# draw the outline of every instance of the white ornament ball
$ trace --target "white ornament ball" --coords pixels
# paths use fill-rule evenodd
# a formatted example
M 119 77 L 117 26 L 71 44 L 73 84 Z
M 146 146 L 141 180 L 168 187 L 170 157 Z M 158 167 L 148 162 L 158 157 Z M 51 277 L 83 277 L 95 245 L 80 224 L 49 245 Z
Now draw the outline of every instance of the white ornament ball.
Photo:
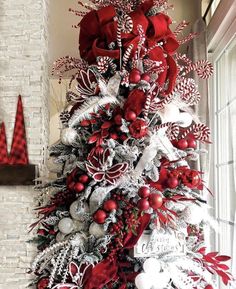
M 135 280 L 135 284 L 138 289 L 151 289 L 153 284 L 151 279 L 149 275 L 145 273 L 140 273 L 140 274 L 136 276 Z
M 66 235 L 60 232 L 58 232 L 56 236 L 56 240 L 57 242 L 61 242 L 64 241 Z
M 89 232 L 90 234 L 95 236 L 96 238 L 100 238 L 104 236 L 105 236 L 105 232 L 103 226 L 98 224 L 94 222 L 90 225 L 89 230 Z
M 58 228 L 60 231 L 62 233 L 66 235 L 71 233 L 73 231 L 74 225 L 73 220 L 70 218 L 64 218 L 60 220 L 58 224 Z
M 75 143 L 77 136 L 77 131 L 75 129 L 68 127 L 70 128 L 64 128 L 61 132 L 61 140 L 64 145 L 73 145 L 71 144 Z
M 181 115 L 180 116 L 178 121 L 180 126 L 183 127 L 187 127 L 191 125 L 193 120 L 192 116 L 188 113 L 184 112 L 179 114 Z
M 182 217 L 185 222 L 189 224 L 195 225 L 199 225 L 203 219 L 204 215 L 204 210 L 200 207 L 194 204 L 192 204 L 190 205 L 184 209 L 182 213 Z
M 70 209 L 69 211 L 72 218 L 72 219 L 77 220 L 82 222 L 86 221 L 87 218 L 86 215 L 87 214 L 89 213 L 89 207 L 87 203 L 86 202 L 76 201 L 71 204 Z
M 160 263 L 157 259 L 153 258 L 150 258 L 146 260 L 143 265 L 143 268 L 146 273 L 153 274 L 155 275 L 156 273 L 160 272 L 161 268 L 161 264 Z
M 163 272 L 157 273 L 154 278 L 154 275 L 152 279 L 153 286 L 154 284 L 153 288 L 156 289 L 161 289 L 165 288 L 168 284 L 170 280 L 170 276 L 168 272 L 164 271 Z
M 76 231 L 84 231 L 86 227 L 86 223 L 84 222 L 78 221 L 80 220 L 74 220 L 73 218 L 74 228 Z
M 162 123 L 170 122 L 174 122 L 178 121 L 180 113 L 179 109 L 176 105 L 172 104 L 167 104 L 161 112 L 159 113 L 162 121 Z

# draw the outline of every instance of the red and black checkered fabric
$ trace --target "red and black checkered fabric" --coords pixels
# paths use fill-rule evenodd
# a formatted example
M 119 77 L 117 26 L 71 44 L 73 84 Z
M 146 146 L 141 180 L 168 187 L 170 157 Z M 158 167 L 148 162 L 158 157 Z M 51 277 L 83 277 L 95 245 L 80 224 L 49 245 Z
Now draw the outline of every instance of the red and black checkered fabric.
M 5 125 L 3 122 L 0 127 L 0 164 L 8 164 L 9 162 L 8 154 L 7 149 L 6 133 L 5 129 Z
M 29 163 L 28 157 L 27 146 L 25 128 L 24 120 L 23 107 L 22 103 L 21 96 L 19 96 L 17 107 L 16 117 L 14 130 L 12 143 L 10 155 L 10 164 L 18 164 L 25 165 Z

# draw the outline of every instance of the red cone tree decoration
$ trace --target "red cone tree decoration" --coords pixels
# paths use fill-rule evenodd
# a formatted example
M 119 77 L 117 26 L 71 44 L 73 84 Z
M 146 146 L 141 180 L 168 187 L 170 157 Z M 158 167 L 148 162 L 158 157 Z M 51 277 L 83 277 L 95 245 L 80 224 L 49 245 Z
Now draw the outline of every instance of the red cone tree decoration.
M 3 164 L 8 164 L 9 162 L 8 154 L 7 149 L 6 133 L 5 129 L 5 125 L 3 122 L 0 127 L 0 165 Z
M 28 157 L 27 146 L 25 128 L 24 118 L 22 100 L 20 95 L 19 97 L 17 107 L 16 117 L 14 130 L 12 143 L 10 155 L 10 164 L 19 165 L 25 165 L 29 163 Z

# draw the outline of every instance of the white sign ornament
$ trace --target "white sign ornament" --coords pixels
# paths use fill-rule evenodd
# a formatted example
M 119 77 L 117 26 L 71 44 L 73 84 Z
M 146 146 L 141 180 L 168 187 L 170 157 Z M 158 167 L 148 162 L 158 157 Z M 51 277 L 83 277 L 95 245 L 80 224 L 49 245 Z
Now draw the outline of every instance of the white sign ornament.
M 155 230 L 153 231 L 144 231 L 144 232 L 137 243 L 134 248 L 134 256 L 135 258 L 144 257 L 150 257 L 154 256 L 157 257 L 162 254 L 173 252 L 178 253 L 184 253 L 185 249 L 185 238 L 184 234 L 180 233 L 174 233 L 176 232 L 171 233 L 159 230 Z

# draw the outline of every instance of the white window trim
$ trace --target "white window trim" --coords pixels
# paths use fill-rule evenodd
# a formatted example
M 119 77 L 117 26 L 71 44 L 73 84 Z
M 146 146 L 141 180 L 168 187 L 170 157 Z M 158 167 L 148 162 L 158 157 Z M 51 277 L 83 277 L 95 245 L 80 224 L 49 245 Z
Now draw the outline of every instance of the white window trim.
M 236 1 L 234 0 L 221 0 L 219 4 L 210 21 L 207 28 L 207 45 L 208 51 L 209 53 L 214 52 L 219 45 L 219 42 L 223 42 L 222 35 L 226 35 L 225 31 L 226 32 L 236 17 Z
M 236 33 L 236 0 L 222 0 L 214 13 L 210 22 L 207 28 L 207 48 L 209 56 L 209 60 L 216 62 L 221 56 L 235 37 Z M 215 141 L 217 141 L 216 122 L 217 117 L 215 113 L 216 109 L 217 102 L 213 98 L 217 95 L 216 90 L 216 77 L 210 80 L 210 93 L 209 106 L 211 129 L 213 135 L 212 136 Z M 210 178 L 210 187 L 214 189 L 218 193 L 218 183 L 216 166 L 217 150 L 217 144 L 213 144 L 213 148 L 211 154 L 212 165 L 211 169 Z M 219 214 L 219 201 L 217 197 L 214 199 L 215 217 L 218 218 Z M 219 243 L 219 237 L 216 233 L 215 248 L 213 249 L 218 249 Z M 233 268 L 236 269 L 236 261 L 234 258 Z M 236 253 L 236 247 L 233 248 L 233 253 Z M 221 220 L 221 222 L 228 222 L 228 220 Z M 236 224 L 234 224 L 234 230 L 236 230 Z M 234 234 L 234 239 L 236 236 Z

